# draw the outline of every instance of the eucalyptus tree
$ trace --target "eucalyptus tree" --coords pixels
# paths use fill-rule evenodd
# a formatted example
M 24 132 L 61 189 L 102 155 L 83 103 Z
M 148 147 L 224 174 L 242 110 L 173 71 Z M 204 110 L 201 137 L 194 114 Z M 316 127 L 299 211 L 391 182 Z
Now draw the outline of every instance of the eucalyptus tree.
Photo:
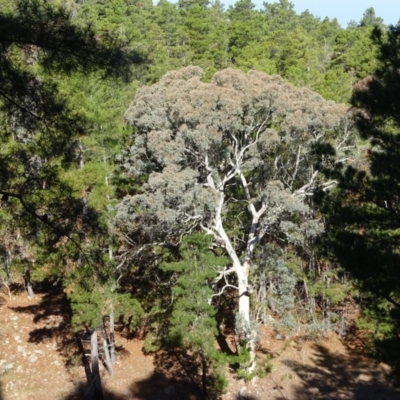
M 313 148 L 323 141 L 328 141 L 338 154 L 346 151 L 352 123 L 345 106 L 325 101 L 321 96 L 306 89 L 297 89 L 279 77 L 253 71 L 246 74 L 230 69 L 216 73 L 209 84 L 201 81 L 203 71 L 197 67 L 188 67 L 165 75 L 159 83 L 139 90 L 134 101 L 126 113 L 126 120 L 134 126 L 134 143 L 121 154 L 120 160 L 126 176 L 144 177 L 145 183 L 133 194 L 127 195 L 119 205 L 117 219 L 121 230 L 129 237 L 152 243 L 178 243 L 183 235 L 200 229 L 214 238 L 214 246 L 221 247 L 230 259 L 230 265 L 216 267 L 215 282 L 223 281 L 220 291 L 233 286 L 238 294 L 237 333 L 249 349 L 254 350 L 256 331 L 255 325 L 250 321 L 249 274 L 252 268 L 255 247 L 263 242 L 275 240 L 278 236 L 289 241 L 300 235 L 310 235 L 319 230 L 318 221 L 303 219 L 309 209 L 305 199 L 318 188 L 328 188 L 336 182 L 320 180 L 320 172 L 313 167 Z M 239 235 L 235 238 L 228 228 L 234 218 L 240 229 Z

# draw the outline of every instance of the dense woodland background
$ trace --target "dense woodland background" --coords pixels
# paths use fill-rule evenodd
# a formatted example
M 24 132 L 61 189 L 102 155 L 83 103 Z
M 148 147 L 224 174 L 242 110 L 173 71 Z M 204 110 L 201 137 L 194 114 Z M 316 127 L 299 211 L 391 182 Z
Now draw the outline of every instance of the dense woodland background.
M 191 355 L 191 366 L 206 396 L 218 396 L 226 388 L 225 365 L 236 365 L 238 375 L 248 380 L 261 370 L 252 356 L 257 344 L 257 324 L 272 324 L 278 336 L 304 335 L 314 340 L 332 332 L 343 335 L 351 328 L 362 330 L 367 351 L 397 368 L 400 358 L 398 338 L 400 297 L 399 244 L 400 226 L 400 74 L 400 25 L 387 27 L 371 7 L 357 20 L 342 28 L 335 19 L 318 19 L 308 12 L 297 15 L 289 0 L 267 3 L 259 10 L 248 0 L 241 0 L 227 9 L 220 1 L 193 0 L 165 1 L 55 1 L 25 0 L 1 3 L 0 26 L 0 171 L 0 254 L 2 261 L 0 277 L 5 288 L 23 280 L 31 296 L 38 281 L 61 283 L 70 302 L 73 332 L 102 332 L 110 347 L 109 370 L 113 363 L 113 319 L 126 330 L 139 331 L 146 336 L 145 351 L 153 352 L 163 348 L 179 348 Z M 238 354 L 228 356 L 214 347 L 215 337 L 228 331 L 238 336 Z M 351 321 L 350 310 L 359 309 L 358 320 Z

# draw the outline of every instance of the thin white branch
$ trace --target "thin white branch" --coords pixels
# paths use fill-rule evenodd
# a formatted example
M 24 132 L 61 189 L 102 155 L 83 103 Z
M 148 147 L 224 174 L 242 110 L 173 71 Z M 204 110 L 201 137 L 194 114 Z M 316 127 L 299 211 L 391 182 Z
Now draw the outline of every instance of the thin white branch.
M 189 214 L 185 213 L 185 216 L 186 218 L 182 220 L 185 224 L 186 223 L 190 221 L 196 220 L 200 220 L 202 219 L 202 215 L 198 215 L 190 216 Z
M 212 172 L 213 170 L 209 165 L 208 160 L 208 156 L 206 153 L 204 161 L 205 163 L 205 167 L 207 171 Z
M 235 272 L 235 268 L 234 267 L 230 267 L 230 268 L 220 271 L 218 271 L 219 275 L 214 279 L 213 283 L 215 284 L 221 280 L 223 278 L 224 278 L 226 282 L 226 276 L 231 274 Z
M 238 169 L 238 173 L 242 182 L 242 186 L 245 192 L 246 198 L 249 204 L 249 207 L 253 217 L 257 216 L 256 215 L 256 212 L 254 204 L 253 204 L 249 189 L 248 190 L 248 186 L 249 186 L 245 177 L 242 171 Z
M 236 269 L 232 267 L 229 269 L 224 271 L 220 271 L 221 274 L 214 280 L 214 283 L 217 283 L 223 276 L 225 283 L 225 284 L 221 290 L 219 292 L 212 295 L 208 302 L 211 304 L 212 298 L 218 296 L 222 295 L 227 288 L 233 288 L 237 290 L 239 290 L 239 288 L 235 286 L 228 283 L 226 276 L 230 273 L 234 272 L 235 270 Z
M 292 196 L 294 197 L 304 195 L 306 194 L 308 190 L 314 183 L 319 172 L 317 169 L 312 175 L 308 183 L 304 185 L 299 189 L 293 192 Z
M 217 293 L 212 295 L 211 298 L 214 297 L 222 295 L 226 288 L 233 288 L 237 290 L 239 289 L 239 288 L 235 286 L 230 284 L 226 284 L 221 290 L 221 291 Z
M 336 145 L 336 150 L 339 151 L 339 150 L 343 151 L 347 148 L 350 148 L 354 146 L 347 146 L 343 148 L 342 147 L 348 140 L 351 134 L 351 130 L 348 130 L 346 125 L 344 135 L 342 140 Z
M 324 191 L 328 190 L 333 187 L 337 185 L 338 182 L 336 180 L 332 180 L 327 182 L 326 181 L 323 185 L 322 183 L 322 190 Z
M 291 177 L 292 179 L 292 181 L 290 187 L 292 188 L 294 182 L 296 178 L 301 159 L 300 160 L 301 152 L 301 144 L 298 149 L 297 155 L 296 159 L 295 170 Z

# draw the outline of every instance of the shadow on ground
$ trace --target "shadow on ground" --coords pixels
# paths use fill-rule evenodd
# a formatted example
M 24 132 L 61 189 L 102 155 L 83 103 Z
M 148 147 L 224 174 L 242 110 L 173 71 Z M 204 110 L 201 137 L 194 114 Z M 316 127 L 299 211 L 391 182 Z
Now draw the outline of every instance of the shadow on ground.
M 69 394 L 61 400 L 99 400 L 97 399 L 91 398 L 91 396 L 89 396 L 89 390 L 88 385 L 84 383 L 81 383 L 75 387 L 74 391 Z M 104 396 L 104 400 L 129 400 L 129 398 L 124 396 L 122 396 L 115 394 L 105 389 L 103 391 Z
M 125 390 L 121 388 L 126 393 L 130 393 L 124 395 L 114 393 L 106 388 L 103 389 L 104 393 L 104 400 L 191 400 L 201 400 L 202 398 L 198 390 L 189 383 L 176 379 L 168 378 L 162 373 L 155 372 L 148 378 L 141 381 L 137 381 L 133 383 Z M 64 397 L 63 400 L 99 400 L 96 398 L 91 398 L 89 394 L 89 389 L 88 384 L 82 383 L 77 385 L 73 392 Z
M 400 399 L 400 392 L 392 388 L 383 371 L 377 366 L 375 361 L 361 356 L 357 354 L 353 356 L 348 356 L 341 354 L 333 353 L 323 345 L 315 344 L 313 348 L 312 366 L 291 360 L 287 360 L 283 363 L 288 367 L 301 379 L 302 383 L 297 389 L 294 397 L 298 400 L 320 399 L 377 400 L 396 400 Z
M 199 400 L 203 398 L 198 388 L 190 382 L 172 378 L 167 378 L 162 372 L 154 372 L 149 378 L 133 383 L 130 388 L 131 398 L 141 400 L 169 400 L 173 399 L 178 400 Z
M 71 326 L 71 316 L 72 314 L 68 299 L 63 291 L 62 283 L 56 284 L 49 282 L 42 282 L 35 287 L 35 294 L 42 294 L 41 302 L 24 306 L 8 306 L 11 310 L 17 313 L 32 314 L 33 316 L 32 321 L 39 326 L 29 332 L 29 342 L 39 344 L 55 339 L 57 344 L 57 350 L 65 357 L 67 365 L 72 354 L 77 353 L 76 340 L 72 333 Z
M 33 322 L 38 323 L 45 321 L 50 317 L 58 316 L 62 318 L 62 323 L 67 324 L 70 322 L 71 312 L 70 306 L 62 287 L 61 283 L 57 284 L 53 284 L 48 282 L 44 282 L 35 287 L 36 294 L 43 294 L 42 300 L 39 304 L 35 304 L 15 307 L 9 306 L 9 308 L 16 312 L 20 313 L 33 314 Z M 48 338 L 49 331 L 38 330 L 38 332 L 33 331 L 31 332 L 30 342 L 40 342 L 44 339 Z

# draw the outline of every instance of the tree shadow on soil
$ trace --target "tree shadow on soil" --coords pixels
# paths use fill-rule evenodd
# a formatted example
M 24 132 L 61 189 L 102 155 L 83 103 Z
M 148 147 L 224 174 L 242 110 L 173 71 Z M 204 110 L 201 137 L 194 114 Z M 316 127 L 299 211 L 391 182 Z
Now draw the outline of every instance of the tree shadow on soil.
M 156 371 L 147 378 L 132 384 L 130 388 L 131 398 L 143 400 L 198 400 L 203 399 L 201 392 L 192 382 L 176 378 L 167 377 L 164 373 Z
M 203 398 L 201 390 L 201 378 L 199 375 L 198 366 L 192 357 L 179 349 L 161 350 L 156 353 L 154 357 L 154 371 L 151 376 L 141 381 L 136 382 L 131 386 L 130 390 L 134 398 L 146 400 L 154 400 L 158 399 L 163 400 L 173 399 L 180 400 L 195 400 Z
M 187 354 L 180 349 L 173 349 L 169 350 L 160 350 L 154 356 L 154 371 L 148 378 L 132 383 L 130 388 L 131 398 L 143 400 L 202 400 L 204 397 L 201 389 L 202 385 L 201 377 L 198 365 L 191 355 Z
M 25 306 L 11 307 L 10 308 L 17 312 L 31 314 L 35 314 L 33 321 L 36 323 L 52 315 L 61 315 L 70 314 L 70 310 L 69 303 L 64 293 L 61 281 L 56 282 L 54 283 L 50 281 L 45 281 L 33 283 L 35 295 L 39 294 L 43 295 L 41 302 L 38 304 L 33 304 Z M 13 292 L 20 292 L 25 291 L 22 287 L 22 285 L 14 285 L 12 289 Z
M 42 299 L 40 303 L 31 305 L 14 307 L 10 306 L 8 307 L 15 312 L 19 313 L 34 314 L 33 322 L 37 324 L 42 322 L 47 325 L 44 327 L 33 329 L 29 334 L 29 342 L 34 343 L 40 343 L 53 338 L 59 338 L 65 334 L 70 324 L 71 315 L 71 311 L 69 303 L 66 297 L 61 284 L 55 285 L 48 282 L 44 282 L 35 287 L 36 294 L 43 293 Z
M 35 304 L 24 306 L 9 306 L 10 309 L 18 313 L 33 314 L 32 321 L 40 326 L 30 331 L 28 342 L 37 344 L 56 340 L 57 350 L 64 358 L 67 366 L 70 362 L 72 356 L 79 353 L 76 344 L 76 339 L 72 332 L 71 325 L 71 308 L 62 287 L 61 283 L 55 285 L 50 282 L 42 282 L 35 287 L 35 294 L 44 294 L 39 304 Z
M 140 381 L 132 382 L 129 387 L 119 389 L 130 394 L 117 394 L 107 388 L 103 388 L 104 396 L 104 400 L 187 400 L 201 400 L 203 398 L 199 390 L 190 382 L 179 379 L 169 378 L 163 373 L 155 371 L 147 378 Z M 82 382 L 76 386 L 73 391 L 63 398 L 63 400 L 98 400 L 89 397 L 89 385 Z
M 82 383 L 78 384 L 73 391 L 63 398 L 62 400 L 99 400 L 97 399 L 90 398 L 89 393 L 89 389 L 88 384 L 82 382 Z M 103 389 L 104 399 L 105 400 L 128 400 L 131 398 L 129 397 L 113 393 L 107 389 Z
M 120 387 L 120 391 L 126 394 L 115 393 L 107 388 L 103 388 L 104 392 L 104 400 L 202 400 L 203 398 L 199 383 L 199 378 L 190 362 L 190 357 L 178 351 L 159 351 L 154 357 L 154 371 L 145 379 L 132 381 L 126 388 Z M 97 399 L 91 399 L 88 394 L 89 390 L 89 384 L 82 382 L 75 387 L 74 391 L 63 398 L 63 400 L 99 400 Z M 136 367 L 140 370 L 140 364 Z
M 120 388 L 121 390 L 130 394 L 117 394 L 107 388 L 103 388 L 104 400 L 185 400 L 201 400 L 202 397 L 196 388 L 191 387 L 189 383 L 176 379 L 167 378 L 163 373 L 155 372 L 147 378 L 140 381 L 133 382 L 128 388 Z M 75 386 L 74 390 L 63 398 L 62 400 L 98 400 L 89 397 L 89 388 L 88 384 L 83 382 Z
M 283 363 L 288 367 L 301 379 L 302 383 L 297 389 L 295 397 L 297 400 L 324 399 L 381 400 L 395 400 L 400 398 L 400 392 L 393 389 L 382 372 L 373 360 L 365 358 L 360 355 L 348 356 L 333 353 L 326 347 L 316 343 L 313 348 L 312 366 L 291 360 L 287 360 Z

